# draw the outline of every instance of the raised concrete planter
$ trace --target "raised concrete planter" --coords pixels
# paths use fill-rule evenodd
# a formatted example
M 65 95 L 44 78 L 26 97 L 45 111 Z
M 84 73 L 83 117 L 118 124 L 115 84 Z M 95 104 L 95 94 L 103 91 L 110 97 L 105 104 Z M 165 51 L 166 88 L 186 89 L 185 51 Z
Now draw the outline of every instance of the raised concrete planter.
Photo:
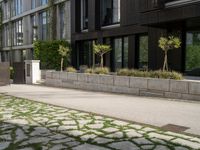
M 177 99 L 196 100 L 200 101 L 200 82 L 196 81 L 197 82 L 193 81 L 185 80 L 180 81 L 165 79 L 142 78 L 134 77 L 121 76 L 111 75 L 98 75 L 92 74 L 76 73 L 72 73 L 52 71 L 46 71 L 45 78 L 46 76 L 46 85 L 50 86 L 68 88 L 80 89 L 85 90 L 105 92 L 121 93 L 126 94 L 140 95 L 144 96 L 161 97 Z

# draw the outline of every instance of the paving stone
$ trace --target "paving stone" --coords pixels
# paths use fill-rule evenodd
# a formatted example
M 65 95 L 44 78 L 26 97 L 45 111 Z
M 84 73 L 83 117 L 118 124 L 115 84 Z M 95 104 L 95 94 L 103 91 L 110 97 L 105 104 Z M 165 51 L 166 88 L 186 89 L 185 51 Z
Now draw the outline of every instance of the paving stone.
M 10 142 L 0 142 L 0 150 L 3 150 L 7 148 L 10 144 Z
M 144 145 L 140 147 L 144 150 L 152 150 L 154 147 L 154 145 Z
M 104 128 L 103 131 L 110 133 L 119 131 L 119 129 L 114 128 L 110 127 L 108 128 Z
M 34 128 L 34 131 L 29 135 L 34 136 L 45 135 L 43 134 L 47 135 L 51 132 L 46 128 L 44 127 L 38 127 Z
M 28 138 L 23 131 L 24 130 L 18 129 L 16 131 L 16 141 L 14 142 L 18 142 Z
M 140 125 L 133 124 L 129 125 L 129 126 L 138 130 L 144 128 Z
M 121 132 L 118 132 L 114 133 L 111 134 L 105 136 L 107 137 L 110 138 L 120 138 L 124 137 L 124 134 Z
M 114 122 L 113 120 L 113 123 L 119 126 L 127 126 L 129 123 L 122 121 L 115 120 Z
M 73 131 L 66 132 L 69 134 L 73 136 L 77 136 L 75 137 L 83 135 L 85 132 L 77 130 L 73 130 Z
M 182 147 L 176 147 L 173 149 L 178 150 L 188 150 L 188 148 Z
M 148 137 L 155 138 L 166 140 L 168 141 L 174 139 L 174 137 L 173 136 L 169 136 L 156 133 L 149 133 L 148 135 L 150 136 Z
M 88 144 L 84 144 L 82 145 L 81 145 L 77 147 L 73 148 L 73 150 L 109 150 L 109 149 L 97 146 Z
M 6 135 L 2 135 L 1 134 L 0 139 L 6 140 L 7 141 L 12 140 L 11 135 L 9 134 L 4 134 Z
M 148 132 L 156 131 L 157 130 L 152 128 L 146 127 L 142 129 L 143 131 Z
M 72 130 L 76 130 L 77 128 L 77 126 L 59 126 L 57 130 L 60 131 Z
M 186 140 L 178 138 L 174 140 L 173 141 L 173 142 L 183 145 L 188 146 L 194 149 L 200 149 L 200 143 L 193 142 Z
M 51 142 L 55 144 L 64 143 L 72 141 L 75 141 L 71 138 L 66 138 L 64 139 L 55 140 L 51 141 Z
M 157 145 L 155 149 L 153 150 L 170 150 L 168 147 L 160 145 Z
M 110 144 L 109 147 L 114 148 L 120 150 L 137 150 L 141 149 L 137 147 L 137 146 L 130 142 L 125 142 L 127 141 L 123 142 L 119 142 Z
M 112 139 L 102 138 L 98 137 L 100 138 L 95 138 L 93 141 L 99 144 L 103 144 L 108 143 L 114 141 Z
M 63 121 L 61 122 L 65 125 L 76 125 L 76 122 L 73 120 L 69 120 L 71 121 Z
M 74 141 L 72 141 L 65 144 L 69 147 L 74 147 L 80 145 L 80 142 Z
M 125 131 L 127 136 L 130 138 L 137 137 L 142 137 L 143 135 L 132 129 L 128 130 Z
M 88 134 L 83 136 L 80 138 L 84 141 L 88 141 L 87 140 L 96 138 L 98 136 L 94 134 Z
M 89 128 L 94 129 L 100 129 L 104 127 L 104 124 L 90 124 L 92 125 L 87 125 Z
M 57 150 L 66 149 L 67 147 L 61 144 L 57 145 L 55 145 L 51 148 L 48 150 Z
M 133 141 L 139 145 L 149 145 L 154 144 L 152 142 L 144 138 L 136 138 L 138 139 L 133 139 Z

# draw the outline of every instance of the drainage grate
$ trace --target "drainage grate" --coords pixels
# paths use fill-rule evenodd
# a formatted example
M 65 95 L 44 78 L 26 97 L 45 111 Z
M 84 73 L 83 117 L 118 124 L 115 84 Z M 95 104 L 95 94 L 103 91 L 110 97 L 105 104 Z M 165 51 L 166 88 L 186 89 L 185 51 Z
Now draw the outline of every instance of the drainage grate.
M 171 124 L 167 124 L 167 125 L 161 127 L 162 129 L 174 132 L 183 132 L 191 128 L 187 127 Z

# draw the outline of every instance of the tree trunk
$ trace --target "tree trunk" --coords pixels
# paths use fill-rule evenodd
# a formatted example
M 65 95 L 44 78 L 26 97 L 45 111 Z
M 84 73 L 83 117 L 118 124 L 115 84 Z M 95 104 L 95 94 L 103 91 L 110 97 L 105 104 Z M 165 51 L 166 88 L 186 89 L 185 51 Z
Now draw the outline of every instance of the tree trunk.
M 163 71 L 168 71 L 168 55 L 166 50 L 165 52 L 164 63 L 163 67 Z
M 61 73 L 63 70 L 63 63 L 64 59 L 62 57 L 61 59 Z
M 104 63 L 103 56 L 102 54 L 101 57 L 100 67 L 103 68 Z

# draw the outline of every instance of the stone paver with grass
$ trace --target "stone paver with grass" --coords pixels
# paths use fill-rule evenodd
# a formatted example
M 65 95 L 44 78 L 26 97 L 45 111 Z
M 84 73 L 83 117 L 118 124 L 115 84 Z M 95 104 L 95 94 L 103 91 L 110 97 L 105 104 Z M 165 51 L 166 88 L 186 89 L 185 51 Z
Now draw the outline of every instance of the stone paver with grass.
M 33 150 L 31 149 L 40 150 L 92 150 L 144 150 L 179 150 L 200 149 L 200 140 L 199 138 L 160 130 L 136 124 L 133 124 L 121 121 L 106 117 L 99 116 L 68 109 L 26 100 L 4 95 L 0 95 L 0 150 Z

